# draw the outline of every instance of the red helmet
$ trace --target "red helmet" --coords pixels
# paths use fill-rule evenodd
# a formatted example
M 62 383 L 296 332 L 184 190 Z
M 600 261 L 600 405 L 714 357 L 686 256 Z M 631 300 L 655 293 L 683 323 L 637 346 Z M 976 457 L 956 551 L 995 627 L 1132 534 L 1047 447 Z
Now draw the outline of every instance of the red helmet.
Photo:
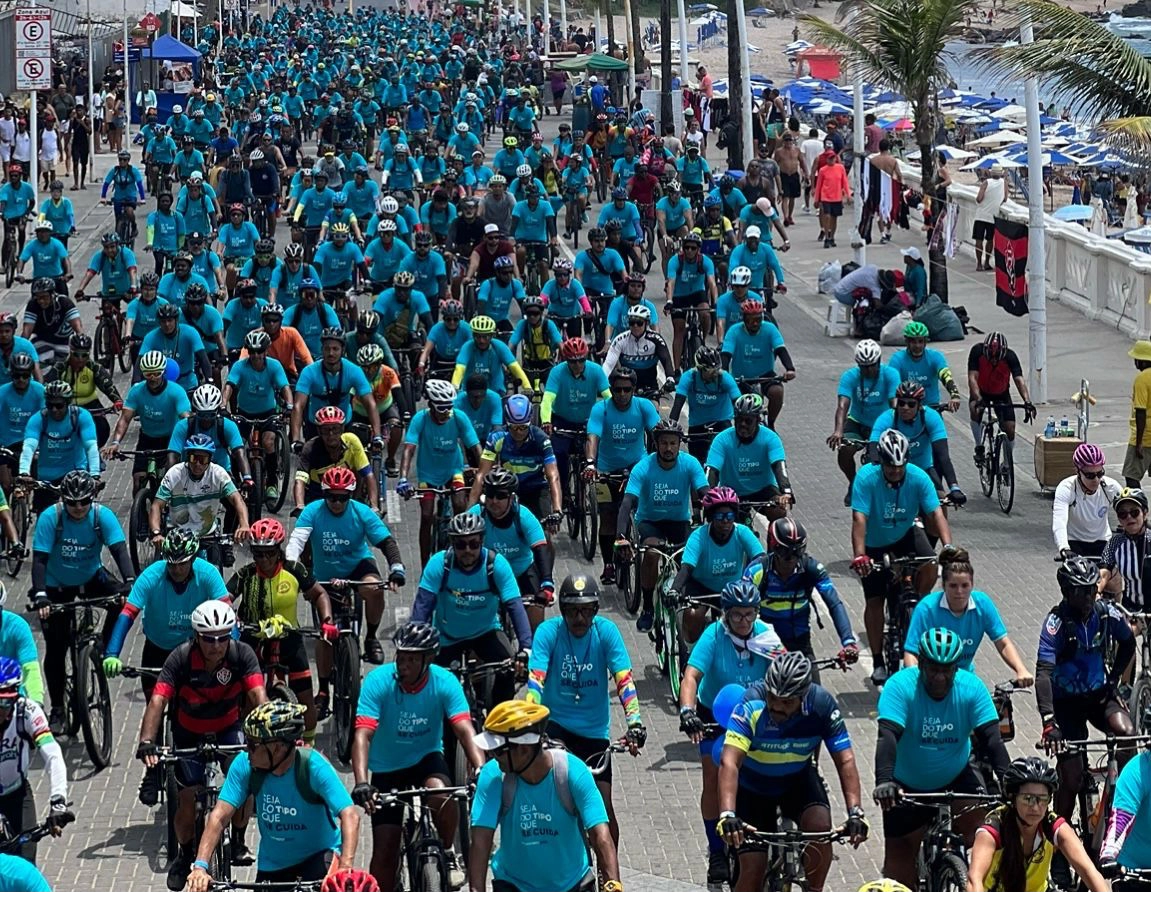
M 229 213 L 232 214 L 238 213 L 243 214 L 245 213 L 246 209 L 243 203 L 232 203 L 229 207 Z
M 343 425 L 346 419 L 344 411 L 340 408 L 336 406 L 325 406 L 317 411 L 314 419 L 317 426 L 334 424 Z
M 321 886 L 321 892 L 379 892 L 380 890 L 376 879 L 369 872 L 353 869 L 334 871 L 326 877 Z
M 764 304 L 758 300 L 749 299 L 743 302 L 740 307 L 743 314 L 748 314 L 752 315 L 757 314 L 762 314 L 764 311 Z
M 740 500 L 737 494 L 732 488 L 725 486 L 718 486 L 710 489 L 705 492 L 701 500 L 701 505 L 705 513 L 712 511 L 722 506 L 738 507 Z
M 8 166 L 8 174 L 23 174 L 23 167 L 18 163 L 14 163 Z
M 251 524 L 251 545 L 259 547 L 277 547 L 281 545 L 286 535 L 283 524 L 272 518 L 263 518 Z
M 565 361 L 587 359 L 589 354 L 589 348 L 587 342 L 581 337 L 569 337 L 562 342 L 560 348 L 560 356 Z
M 322 488 L 326 491 L 353 491 L 357 485 L 356 476 L 350 469 L 342 466 L 336 466 L 325 472 L 322 477 Z

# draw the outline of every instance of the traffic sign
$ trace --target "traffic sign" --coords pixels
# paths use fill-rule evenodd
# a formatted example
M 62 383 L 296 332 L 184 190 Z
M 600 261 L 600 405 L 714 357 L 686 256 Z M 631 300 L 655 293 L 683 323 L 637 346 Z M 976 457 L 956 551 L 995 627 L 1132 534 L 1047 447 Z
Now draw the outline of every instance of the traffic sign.
M 156 33 L 159 29 L 161 22 L 158 16 L 154 12 L 149 12 L 139 21 L 139 26 L 145 30 L 151 35 Z
M 113 61 L 117 63 L 123 63 L 123 47 L 122 40 L 114 43 Z M 132 46 L 129 50 L 128 56 L 129 62 L 137 62 L 141 59 L 142 47 Z
M 51 79 L 52 64 L 51 59 L 51 10 L 44 7 L 25 7 L 16 9 L 15 18 L 16 28 L 15 52 L 16 90 L 48 90 L 52 88 Z

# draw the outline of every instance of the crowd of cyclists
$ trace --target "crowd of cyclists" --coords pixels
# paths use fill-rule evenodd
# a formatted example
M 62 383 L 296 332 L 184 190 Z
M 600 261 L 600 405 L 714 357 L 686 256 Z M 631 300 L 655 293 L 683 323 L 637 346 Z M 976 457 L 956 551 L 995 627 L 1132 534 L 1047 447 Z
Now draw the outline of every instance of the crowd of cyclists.
M 501 890 L 622 891 L 612 754 L 640 754 L 649 739 L 633 656 L 602 603 L 631 611 L 670 681 L 684 739 L 698 746 L 709 885 L 824 888 L 839 840 L 857 848 L 882 824 L 884 866 L 863 891 L 1144 889 L 1151 874 L 1151 809 L 1144 809 L 1151 683 L 1138 681 L 1149 499 L 1104 475 L 1103 450 L 1084 443 L 1056 496 L 1052 524 L 1060 601 L 1040 624 L 1036 662 L 1025 661 L 946 514 L 966 502 L 941 413 L 960 408 L 960 386 L 922 324 L 908 324 L 898 353 L 862 339 L 839 380 L 830 446 L 848 483 L 853 571 L 863 582 L 865 649 L 833 577 L 810 549 L 785 450 L 784 390 L 801 372 L 775 316 L 789 240 L 771 179 L 710 171 L 694 126 L 682 140 L 640 104 L 616 110 L 591 78 L 575 89 L 582 129 L 567 121 L 545 142 L 539 56 L 518 35 L 484 31 L 463 7 L 431 16 L 361 9 L 349 15 L 282 7 L 224 42 L 215 77 L 163 120 L 146 109 L 137 153 L 123 149 L 101 186 L 117 222 L 85 264 L 68 257 L 75 221 L 55 182 L 41 205 L 17 165 L 0 191 L 0 212 L 31 294 L 22 314 L 0 313 L 0 538 L 12 577 L 30 557 L 28 600 L 0 584 L 0 887 L 42 889 L 35 844 L 73 822 L 62 739 L 75 740 L 109 680 L 138 677 L 147 701 L 137 736 L 141 803 L 164 803 L 169 825 L 166 887 L 202 892 L 254 864 L 258 881 L 336 891 L 444 887 Z M 994 331 L 970 350 L 967 383 L 976 445 L 988 405 L 1014 446 L 1013 382 L 1028 421 L 1035 417 L 1015 354 Z M 853 666 L 866 650 L 878 699 L 872 794 L 865 797 L 851 730 L 826 671 Z M 1010 691 L 1035 689 L 1042 747 L 1011 759 Z M 990 689 L 973 669 L 985 637 L 1010 671 L 1009 682 Z M 392 532 L 388 507 L 418 524 L 419 569 Z M 820 605 L 830 617 L 839 652 L 817 657 Z M 1102 734 L 1107 780 L 1097 800 L 1091 728 Z M 584 557 L 561 579 L 565 527 Z M 845 815 L 833 816 L 825 753 L 837 774 Z M 89 334 L 76 303 L 98 300 L 100 324 Z M 370 857 L 356 855 L 364 812 L 371 826 Z M 33 747 L 43 756 L 47 785 L 27 773 Z M 387 639 L 385 605 L 408 611 Z M 642 833 L 623 834 L 629 854 L 643 853 Z M 664 296 L 646 279 L 658 258 Z

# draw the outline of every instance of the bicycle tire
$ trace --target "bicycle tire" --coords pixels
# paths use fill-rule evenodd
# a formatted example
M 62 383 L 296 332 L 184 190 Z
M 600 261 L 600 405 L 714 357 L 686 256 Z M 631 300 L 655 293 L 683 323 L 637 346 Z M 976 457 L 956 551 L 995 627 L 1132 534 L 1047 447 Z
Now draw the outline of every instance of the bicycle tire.
M 596 192 L 598 201 L 601 205 L 606 201 L 607 189 L 606 177 L 604 171 L 605 160 L 601 159 L 600 164 L 597 168 L 596 181 Z
M 585 518 L 581 532 L 581 545 L 584 559 L 590 562 L 594 560 L 598 544 L 599 522 L 598 501 L 596 495 L 596 484 L 592 482 L 584 482 L 581 486 L 583 497 L 581 512 Z
M 163 794 L 166 814 L 167 848 L 167 857 L 170 861 L 176 854 L 179 849 L 179 845 L 174 826 L 174 816 L 178 803 L 179 790 L 175 779 L 174 766 L 168 766 L 164 767 L 165 779 Z
M 626 611 L 631 615 L 636 615 L 639 609 L 641 598 L 638 583 L 632 583 L 632 563 L 620 561 L 617 556 L 616 569 L 616 584 L 621 596 Z
M 1135 684 L 1130 703 L 1132 711 L 1132 717 L 1138 733 L 1145 734 L 1151 731 L 1151 722 L 1147 717 L 1148 711 L 1151 711 L 1151 674 L 1145 673 L 1139 676 Z
M 989 430 L 985 428 L 984 437 L 980 444 L 984 449 L 982 465 L 979 469 L 979 479 L 982 492 L 985 497 L 990 498 L 994 489 L 996 477 L 995 477 L 993 456 L 994 448 L 993 438 Z
M 267 503 L 268 510 L 276 514 L 282 509 L 292 485 L 292 472 L 290 446 L 281 428 L 275 435 L 275 447 L 278 458 L 279 490 L 279 496 L 277 500 Z
M 653 618 L 653 624 L 648 636 L 652 639 L 658 669 L 661 674 L 668 674 L 669 670 L 668 661 L 668 644 L 667 621 L 662 599 L 658 597 L 658 586 L 655 611 Z
M 446 860 L 443 855 L 442 850 L 438 848 L 432 849 L 425 848 L 418 860 L 413 891 L 427 893 L 438 893 L 448 891 L 445 887 L 446 878 L 443 874 L 446 867 Z
M 114 374 L 115 356 L 112 327 L 103 317 L 97 324 L 93 338 L 93 358 L 96 364 L 104 368 L 110 375 Z
M 932 892 L 961 892 L 966 891 L 968 872 L 967 862 L 959 855 L 949 852 L 938 857 L 929 874 L 930 881 L 929 887 Z
M 113 345 L 116 349 L 115 354 L 121 373 L 127 373 L 131 371 L 132 365 L 131 344 L 129 340 L 121 336 L 115 329 L 110 326 L 113 337 Z M 116 319 L 116 327 L 120 327 L 120 319 Z
M 332 685 L 334 734 L 337 757 L 346 764 L 350 761 L 356 710 L 360 691 L 360 656 L 358 642 L 353 634 L 344 634 L 337 640 L 333 654 Z
M 64 656 L 64 694 L 63 711 L 65 719 L 64 733 L 73 740 L 81 731 L 81 719 L 79 693 L 80 687 L 77 670 L 75 666 L 77 659 L 71 650 L 67 650 Z M 70 629 L 69 637 L 74 639 L 74 630 Z
M 9 252 L 5 260 L 5 286 L 10 289 L 15 281 L 17 267 L 16 262 L 16 253 L 14 247 L 9 249 Z
M 278 683 L 268 686 L 266 693 L 269 701 L 274 701 L 279 700 L 294 703 L 298 702 L 292 690 L 285 685 Z
M 90 642 L 79 649 L 76 698 L 79 708 L 84 739 L 88 754 L 97 770 L 101 770 L 109 765 L 112 753 L 113 731 L 112 709 L 108 685 L 96 645 Z
M 999 505 L 1004 514 L 1009 514 L 1013 506 L 1015 491 L 1015 480 L 1012 454 L 1005 434 L 1001 433 L 996 437 L 996 492 Z
M 646 260 L 644 267 L 644 274 L 650 273 L 651 269 L 655 262 L 657 255 L 654 226 L 649 223 L 645 223 L 643 232 Z
M 10 500 L 10 509 L 13 520 L 17 528 L 21 543 L 27 546 L 27 534 L 29 526 L 28 519 L 28 498 L 23 494 Z M 15 578 L 21 569 L 24 561 L 22 556 L 5 555 L 5 566 L 9 576 Z M 5 548 L 10 548 L 6 536 L 4 540 Z
M 250 475 L 252 479 L 252 486 L 245 497 L 245 502 L 250 522 L 254 522 L 263 516 L 263 510 L 265 502 L 265 471 L 262 457 L 255 457 L 250 460 Z
M 129 522 L 131 530 L 129 544 L 131 560 L 138 575 L 151 561 L 154 554 L 151 543 L 148 521 L 148 516 L 154 491 L 150 485 L 145 485 L 136 495 L 132 502 Z
M 673 701 L 678 703 L 683 673 L 684 651 L 684 644 L 679 629 L 675 610 L 665 608 L 665 614 L 668 624 L 666 630 L 667 677 Z
M 575 465 L 571 465 L 569 456 L 568 498 L 569 506 L 565 514 L 567 530 L 570 539 L 575 540 L 581 538 L 585 522 L 582 513 L 583 500 L 582 478 Z
M 696 353 L 702 344 L 699 324 L 697 317 L 695 325 L 689 328 L 684 335 L 684 339 L 680 364 L 681 371 L 690 371 L 694 366 Z

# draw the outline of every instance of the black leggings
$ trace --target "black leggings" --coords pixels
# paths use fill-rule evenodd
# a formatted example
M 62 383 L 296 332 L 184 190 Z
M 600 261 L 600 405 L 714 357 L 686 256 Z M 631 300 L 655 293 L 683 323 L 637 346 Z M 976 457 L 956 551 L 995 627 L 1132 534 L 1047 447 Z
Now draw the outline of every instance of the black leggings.
M 301 862 L 293 866 L 272 871 L 257 870 L 256 882 L 291 883 L 298 879 L 305 882 L 323 880 L 326 876 L 331 865 L 333 854 L 332 850 L 324 850 L 308 857 Z
M 49 699 L 53 710 L 63 710 L 67 655 L 74 638 L 74 614 L 56 613 L 40 622 L 45 641 L 44 671 Z M 80 593 L 94 596 L 113 591 L 119 584 L 102 568 L 88 583 L 80 587 L 47 589 L 49 600 L 54 603 L 70 602 Z M 102 629 L 102 644 L 106 645 L 115 626 L 118 613 L 106 613 Z
M 11 793 L 0 797 L 0 813 L 8 822 L 9 827 L 14 834 L 30 829 L 37 825 L 36 810 L 33 790 L 26 779 L 22 786 Z M 18 850 L 8 850 L 3 853 L 21 856 L 35 865 L 37 852 L 37 842 L 29 841 Z

